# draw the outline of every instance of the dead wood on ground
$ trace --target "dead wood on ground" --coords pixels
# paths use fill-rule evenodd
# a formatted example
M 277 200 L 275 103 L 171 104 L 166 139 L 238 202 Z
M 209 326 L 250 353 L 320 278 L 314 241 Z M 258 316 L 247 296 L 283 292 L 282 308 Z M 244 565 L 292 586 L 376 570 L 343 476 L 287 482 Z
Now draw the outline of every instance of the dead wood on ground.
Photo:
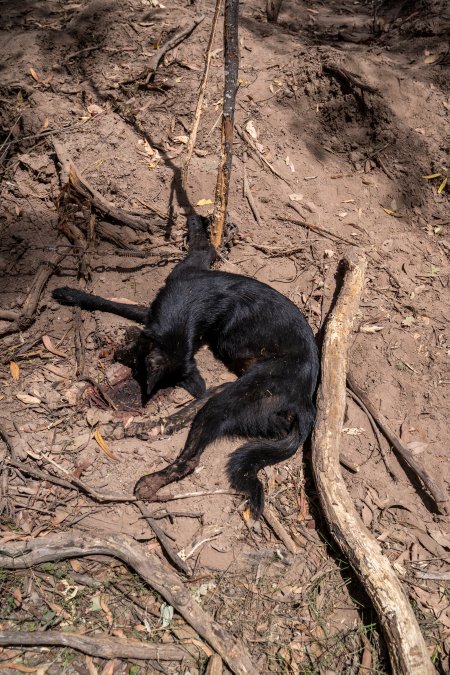
M 205 63 L 200 84 L 198 98 L 192 126 L 189 136 L 186 151 L 186 156 L 182 172 L 182 177 L 183 189 L 187 190 L 187 182 L 190 162 L 195 145 L 204 99 L 206 87 L 212 55 L 212 49 L 222 4 L 222 0 L 216 0 L 215 9 L 209 38 L 205 58 Z
M 139 231 L 148 232 L 152 232 L 153 230 L 149 222 L 118 207 L 101 195 L 78 170 L 66 149 L 59 141 L 53 140 L 54 149 L 61 166 L 61 174 L 63 182 L 68 182 L 73 189 L 85 199 L 89 201 L 95 209 L 99 211 L 105 216 Z
M 141 660 L 183 661 L 187 660 L 192 661 L 192 657 L 186 649 L 176 644 L 153 644 L 130 639 L 118 638 L 105 635 L 93 637 L 75 633 L 53 631 L 34 631 L 30 632 L 18 631 L 0 631 L 0 646 L 18 646 L 22 647 L 41 646 L 54 646 L 69 647 L 88 655 L 106 659 L 121 658 L 129 658 Z
M 239 59 L 238 26 L 239 0 L 225 0 L 224 29 L 224 47 L 225 79 L 223 101 L 222 128 L 221 137 L 221 155 L 216 186 L 213 220 L 211 227 L 211 240 L 215 248 L 219 248 L 222 242 L 224 226 L 227 214 L 228 199 L 232 165 L 233 147 L 233 138 L 235 103 L 238 79 Z
M 66 256 L 66 254 L 53 257 L 49 260 L 42 263 L 37 271 L 32 283 L 31 288 L 19 312 L 3 311 L 0 315 L 0 320 L 11 321 L 10 325 L 0 330 L 0 338 L 19 332 L 27 330 L 34 323 L 40 297 L 49 279 L 59 264 Z
M 144 80 L 146 85 L 152 80 L 159 65 L 162 59 L 169 51 L 177 46 L 187 38 L 204 19 L 204 15 L 201 15 L 196 18 L 185 28 L 173 35 L 166 43 L 156 50 L 147 67 L 137 75 L 122 82 L 122 85 L 131 84 L 139 80 Z
M 373 418 L 383 434 L 392 446 L 397 455 L 405 462 L 408 467 L 421 481 L 433 500 L 437 509 L 441 514 L 446 515 L 447 511 L 446 502 L 448 502 L 448 498 L 444 490 L 435 478 L 432 477 L 421 463 L 402 443 L 399 437 L 390 429 L 387 421 L 383 415 L 377 410 L 368 396 L 355 381 L 352 375 L 348 372 L 347 377 L 347 384 L 349 388 L 362 402 L 367 410 Z
M 363 288 L 366 261 L 364 256 L 360 253 L 354 257 L 347 256 L 347 270 L 342 289 L 326 328 L 322 353 L 322 379 L 317 398 L 317 416 L 313 437 L 312 451 L 313 469 L 321 504 L 332 535 L 347 557 L 373 603 L 385 635 L 394 674 L 424 675 L 435 672 L 412 608 L 388 559 L 382 552 L 380 545 L 366 528 L 357 513 L 339 469 L 339 447 L 345 411 L 346 400 L 345 393 L 347 370 L 347 353 L 350 332 Z
M 193 598 L 178 576 L 155 557 L 145 553 L 132 537 L 122 534 L 106 534 L 102 536 L 93 536 L 83 532 L 72 531 L 26 541 L 3 544 L 0 554 L 0 567 L 10 570 L 25 569 L 41 563 L 93 555 L 108 555 L 117 558 L 134 570 L 140 577 L 160 594 L 197 632 L 220 655 L 231 670 L 239 675 L 256 675 L 257 671 L 244 645 L 210 617 Z

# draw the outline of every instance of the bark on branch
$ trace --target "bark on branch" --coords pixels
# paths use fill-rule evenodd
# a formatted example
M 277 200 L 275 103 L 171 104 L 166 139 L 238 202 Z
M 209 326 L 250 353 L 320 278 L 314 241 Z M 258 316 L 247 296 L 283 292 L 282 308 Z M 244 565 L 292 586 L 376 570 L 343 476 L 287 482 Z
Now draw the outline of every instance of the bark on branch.
M 182 661 L 186 659 L 192 661 L 192 656 L 182 646 L 163 644 L 165 645 L 147 643 L 128 639 L 110 637 L 106 635 L 93 637 L 74 633 L 53 631 L 34 631 L 30 632 L 0 631 L 0 646 L 18 646 L 22 647 L 43 646 L 61 646 L 75 649 L 89 655 L 106 659 L 121 658 L 129 658 L 147 660 Z
M 250 656 L 242 643 L 227 632 L 205 612 L 184 587 L 180 578 L 155 557 L 146 555 L 134 539 L 123 534 L 107 534 L 98 537 L 74 531 L 35 539 L 24 542 L 15 542 L 2 545 L 0 549 L 0 568 L 11 570 L 24 569 L 34 565 L 52 561 L 91 555 L 107 555 L 115 557 L 129 566 L 145 581 L 150 585 L 171 605 L 176 609 L 179 613 L 216 652 L 220 654 L 231 670 L 239 675 L 256 675 L 258 671 L 252 663 Z
M 426 646 L 410 604 L 388 559 L 383 555 L 380 546 L 363 524 L 348 493 L 339 468 L 339 444 L 344 417 L 348 342 L 354 316 L 362 293 L 366 263 L 364 255 L 360 254 L 347 261 L 348 268 L 340 294 L 327 326 L 323 345 L 322 360 L 322 379 L 317 401 L 317 417 L 313 438 L 313 470 L 322 507 L 332 535 L 347 557 L 373 603 L 378 614 L 387 644 L 394 674 L 425 675 L 435 672 L 429 657 Z
M 238 78 L 239 60 L 238 28 L 239 0 L 225 0 L 224 27 L 224 45 L 225 79 L 223 105 L 221 144 L 221 160 L 218 172 L 216 188 L 213 221 L 211 227 L 211 242 L 218 249 L 222 241 L 223 231 L 227 212 L 228 198 L 232 164 L 234 118 L 235 104 Z

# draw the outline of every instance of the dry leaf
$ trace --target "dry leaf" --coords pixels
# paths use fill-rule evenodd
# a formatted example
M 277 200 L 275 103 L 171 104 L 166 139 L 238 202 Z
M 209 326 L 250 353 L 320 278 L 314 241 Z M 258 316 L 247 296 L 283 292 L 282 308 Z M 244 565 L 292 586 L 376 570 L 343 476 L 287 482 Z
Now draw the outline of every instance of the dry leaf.
M 302 200 L 303 198 L 303 194 L 299 193 L 294 193 L 289 195 L 289 199 L 292 201 L 297 202 Z
M 186 135 L 181 135 L 173 138 L 174 142 L 180 143 L 185 145 L 188 143 L 189 137 Z
M 12 592 L 12 596 L 13 596 L 16 607 L 20 607 L 22 604 L 22 596 L 21 591 L 19 588 L 15 588 Z
M 424 57 L 424 64 L 431 65 L 437 62 L 440 58 L 440 54 L 430 54 Z
M 386 214 L 396 218 L 401 218 L 402 216 L 402 215 L 396 212 L 391 209 L 384 207 L 382 207 Z
M 96 104 L 91 104 L 86 107 L 88 111 L 91 115 L 95 116 L 104 112 L 104 109 L 100 106 Z
M 50 336 L 46 335 L 42 336 L 42 341 L 45 348 L 51 353 L 57 356 L 59 356 L 63 358 L 66 358 L 66 354 L 54 346 Z
M 85 660 L 87 669 L 89 673 L 89 675 L 98 675 L 98 671 L 95 665 L 92 657 L 86 655 Z
M 65 511 L 61 510 L 57 510 L 57 511 L 54 516 L 50 521 L 51 526 L 57 526 L 61 523 L 68 517 L 69 513 Z
M 381 330 L 383 330 L 383 326 L 379 326 L 375 324 L 371 326 L 362 326 L 359 330 L 360 333 L 377 333 Z
M 101 449 L 111 460 L 115 461 L 119 461 L 119 459 L 111 450 L 98 429 L 96 429 L 93 435 L 94 440 L 95 440 Z
M 18 392 L 20 393 L 16 393 L 16 398 L 17 398 L 22 402 L 26 404 L 33 405 L 38 405 L 41 403 L 40 399 L 34 396 L 28 395 L 29 394 Z
M 257 140 L 258 136 L 258 134 L 254 126 L 254 122 L 251 120 L 246 124 L 245 128 L 248 133 L 253 139 L 253 140 Z
M 345 433 L 350 436 L 358 436 L 364 433 L 366 433 L 365 432 L 364 428 L 343 428 L 341 432 Z
M 435 541 L 446 549 L 450 549 L 450 535 L 446 534 L 440 530 L 427 528 L 429 534 Z
M 17 363 L 11 360 L 10 365 L 10 369 L 11 375 L 14 381 L 18 381 L 20 377 L 20 369 Z
M 410 315 L 406 317 L 401 321 L 401 325 L 404 327 L 409 327 L 415 323 L 415 318 L 411 315 Z
M 100 599 L 100 603 L 99 603 L 101 608 L 105 614 L 109 625 L 110 627 L 113 623 L 113 616 L 111 611 L 105 599 L 101 596 Z
M 425 451 L 427 448 L 429 444 L 427 442 L 419 441 L 412 441 L 407 444 L 408 449 L 409 448 L 413 455 L 418 455 Z
M 77 560 L 76 559 L 72 559 L 68 561 L 71 567 L 74 572 L 79 573 L 82 571 L 82 567 L 81 563 Z
M 200 199 L 196 204 L 196 206 L 204 206 L 213 204 L 213 203 L 212 199 Z
M 22 664 L 11 662 L 3 661 L 1 668 L 6 671 L 11 670 L 15 670 L 19 672 L 26 673 L 37 673 L 41 667 L 28 667 Z
M 30 67 L 30 73 L 32 77 L 36 82 L 41 83 L 41 79 L 38 75 L 33 67 Z

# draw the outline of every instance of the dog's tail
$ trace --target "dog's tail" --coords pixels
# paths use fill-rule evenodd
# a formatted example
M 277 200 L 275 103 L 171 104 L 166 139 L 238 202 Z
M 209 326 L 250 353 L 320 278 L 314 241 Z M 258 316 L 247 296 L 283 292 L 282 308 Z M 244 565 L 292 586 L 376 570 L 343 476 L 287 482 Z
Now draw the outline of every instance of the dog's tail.
M 144 324 L 146 319 L 148 309 L 142 306 L 124 303 L 108 300 L 96 295 L 92 295 L 80 290 L 68 287 L 62 287 L 54 290 L 52 295 L 60 304 L 72 306 L 77 306 L 84 310 L 99 311 L 115 314 L 138 323 Z
M 266 466 L 278 463 L 291 457 L 302 443 L 309 432 L 301 433 L 296 419 L 288 435 L 278 440 L 256 440 L 248 442 L 233 452 L 227 464 L 227 473 L 231 486 L 238 491 L 243 493 L 248 497 L 250 511 L 253 518 L 257 519 L 262 515 L 264 508 L 264 493 L 263 486 L 257 475 L 260 470 Z

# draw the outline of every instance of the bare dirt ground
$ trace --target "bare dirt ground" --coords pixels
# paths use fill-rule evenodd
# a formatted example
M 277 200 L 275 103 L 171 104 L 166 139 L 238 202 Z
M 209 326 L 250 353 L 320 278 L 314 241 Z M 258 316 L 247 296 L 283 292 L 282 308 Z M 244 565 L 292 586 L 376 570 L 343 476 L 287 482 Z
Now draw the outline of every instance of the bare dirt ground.
M 164 419 L 190 399 L 184 390 L 163 391 L 143 410 L 112 357 L 128 322 L 116 317 L 73 312 L 54 303 L 50 291 L 60 285 L 81 285 L 101 295 L 149 304 L 184 248 L 185 216 L 199 201 L 213 199 L 219 152 L 223 70 L 221 29 L 218 33 L 196 151 L 191 163 L 187 194 L 181 189 L 180 174 L 214 8 L 203 1 L 193 5 L 145 0 L 16 1 L 2 0 L 0 113 L 1 199 L 0 423 L 27 465 L 61 477 L 75 477 L 103 492 L 129 495 L 137 478 L 172 461 L 182 448 L 187 429 L 170 436 L 157 433 L 144 440 L 129 432 L 135 422 Z M 349 243 L 365 247 L 369 263 L 364 298 L 356 318 L 350 356 L 350 370 L 396 433 L 448 493 L 450 483 L 449 434 L 449 187 L 443 184 L 450 164 L 449 8 L 446 2 L 383 3 L 376 14 L 371 2 L 285 2 L 277 25 L 266 24 L 264 7 L 252 0 L 241 6 L 240 42 L 241 60 L 236 119 L 241 135 L 236 135 L 229 212 L 236 231 L 219 268 L 257 277 L 290 297 L 306 313 L 316 333 L 323 325 L 335 293 L 338 263 Z M 244 521 L 242 497 L 229 493 L 223 470 L 232 442 L 209 447 L 197 473 L 171 488 L 175 495 L 199 490 L 203 496 L 151 505 L 176 552 L 184 550 L 192 574 L 185 585 L 220 624 L 245 642 L 260 673 L 388 673 L 385 648 L 374 611 L 324 525 L 311 475 L 308 450 L 263 475 L 272 507 L 300 550 L 290 555 L 264 520 L 249 531 Z M 388 473 L 367 416 L 349 399 L 341 450 L 358 471 L 343 470 L 348 488 L 366 526 L 378 538 L 404 583 L 438 672 L 450 672 L 450 525 L 448 516 L 438 515 L 426 492 L 381 440 L 394 478 Z M 22 572 L 0 572 L 0 630 L 72 630 L 83 634 L 132 637 L 153 642 L 199 645 L 157 595 L 119 562 L 98 557 L 46 564 Z M 133 504 L 97 503 L 87 495 L 25 474 L 8 464 L 10 449 L 2 441 L 1 540 L 5 543 L 60 531 L 127 533 L 150 551 L 163 555 L 155 536 Z M 67 648 L 0 649 L 0 668 L 11 672 L 84 673 L 204 672 L 207 655 L 200 647 L 187 663 L 90 658 Z M 117 207 L 148 222 L 150 233 L 108 218 L 68 187 L 55 153 L 55 139 L 90 185 Z M 168 53 L 150 83 L 137 79 L 158 47 L 201 12 L 206 18 L 185 41 Z M 14 322 L 40 272 L 47 276 L 33 321 Z M 224 382 L 231 376 L 204 350 L 197 360 L 209 386 Z M 262 222 L 258 226 L 243 194 L 244 167 Z M 212 206 L 196 207 L 205 216 Z M 258 151 L 250 149 L 248 130 Z

